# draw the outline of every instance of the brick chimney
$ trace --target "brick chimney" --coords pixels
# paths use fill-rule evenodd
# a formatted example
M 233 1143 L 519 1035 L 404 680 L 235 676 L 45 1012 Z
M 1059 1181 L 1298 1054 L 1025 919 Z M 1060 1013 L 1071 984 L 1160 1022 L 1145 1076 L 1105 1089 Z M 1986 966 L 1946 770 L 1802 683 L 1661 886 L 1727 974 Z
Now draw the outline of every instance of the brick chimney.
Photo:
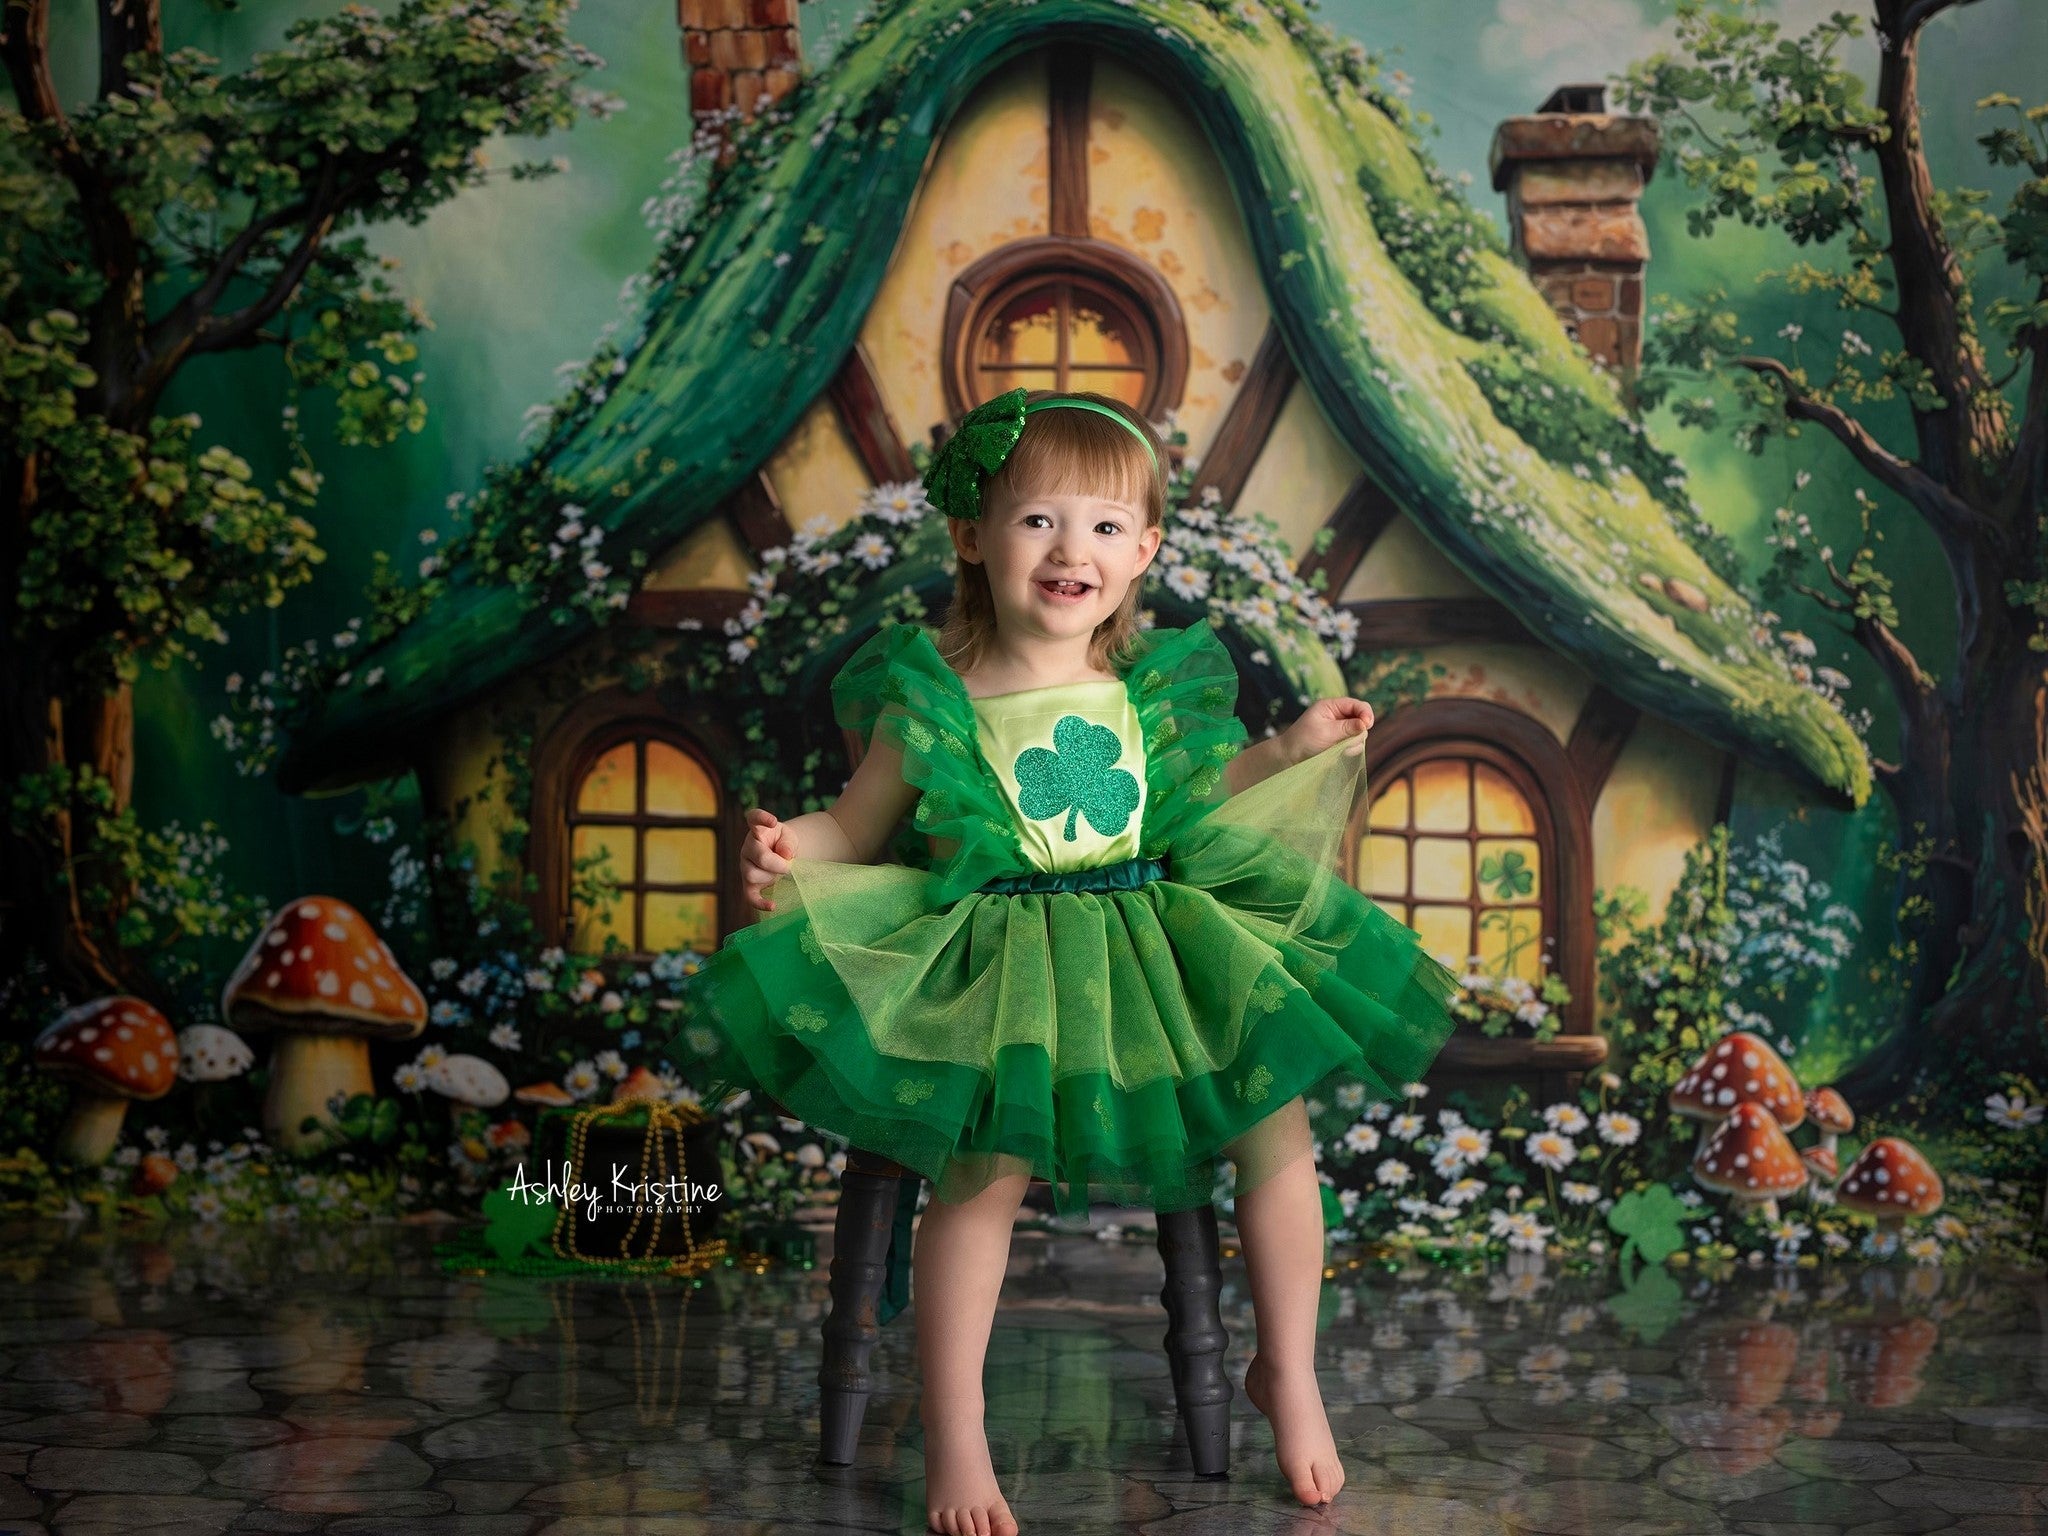
M 796 13 L 798 0 L 679 0 L 686 63 L 689 69 L 692 115 L 700 128 L 716 127 L 735 118 L 749 119 L 794 88 L 801 76 L 801 52 Z
M 1559 86 L 1532 115 L 1507 118 L 1497 127 L 1488 156 L 1493 188 L 1506 193 L 1513 253 L 1532 275 L 1543 295 L 1586 349 L 1630 385 L 1640 365 L 1644 303 L 1643 276 L 1649 255 L 1647 232 L 1636 206 L 1658 160 L 1659 128 L 1654 118 L 1608 114 L 1601 83 Z

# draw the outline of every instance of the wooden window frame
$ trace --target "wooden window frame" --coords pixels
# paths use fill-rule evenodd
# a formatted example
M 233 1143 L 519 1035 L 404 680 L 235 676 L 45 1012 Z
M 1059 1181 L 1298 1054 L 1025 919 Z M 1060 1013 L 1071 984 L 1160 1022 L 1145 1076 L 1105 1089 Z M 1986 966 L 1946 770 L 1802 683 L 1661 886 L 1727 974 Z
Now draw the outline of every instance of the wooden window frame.
M 721 941 L 748 921 L 736 854 L 745 831 L 744 816 L 727 787 L 718 763 L 734 760 L 742 745 L 714 719 L 696 712 L 681 722 L 659 712 L 650 694 L 613 687 L 590 694 L 566 710 L 535 750 L 528 864 L 537 884 L 530 901 L 537 928 L 566 949 L 574 938 L 569 887 L 572 868 L 571 797 L 592 763 L 621 741 L 637 738 L 658 740 L 681 751 L 702 766 L 719 793 L 718 811 L 711 818 L 659 818 L 644 825 L 711 828 L 717 840 L 715 879 L 712 886 Z M 654 951 L 629 950 L 610 958 L 621 965 L 636 967 L 652 962 Z M 638 909 L 638 895 L 629 888 L 621 895 L 631 895 Z M 634 938 L 640 928 L 636 910 Z
M 941 344 L 943 390 L 950 418 L 954 421 L 982 400 L 977 393 L 976 343 L 989 319 L 1011 298 L 1025 288 L 1063 281 L 1105 292 L 1141 324 L 1140 347 L 1150 382 L 1140 413 L 1153 420 L 1182 401 L 1190 362 L 1185 320 L 1175 294 L 1162 275 L 1121 248 L 1088 236 L 1052 235 L 1013 242 L 977 260 L 957 276 L 948 294 Z
M 1520 712 L 1482 699 L 1434 699 L 1402 706 L 1368 735 L 1367 792 L 1352 809 L 1343 842 L 1344 876 L 1356 886 L 1356 850 L 1369 831 L 1373 786 L 1393 780 L 1424 761 L 1448 756 L 1483 762 L 1503 773 L 1526 798 L 1536 822 L 1535 838 L 1545 859 L 1543 912 L 1552 970 L 1570 989 L 1573 999 L 1562 1011 L 1561 1034 L 1593 1033 L 1595 938 L 1592 896 L 1593 861 L 1589 805 L 1583 787 L 1563 744 L 1540 722 Z M 1459 969 L 1468 957 L 1457 956 Z

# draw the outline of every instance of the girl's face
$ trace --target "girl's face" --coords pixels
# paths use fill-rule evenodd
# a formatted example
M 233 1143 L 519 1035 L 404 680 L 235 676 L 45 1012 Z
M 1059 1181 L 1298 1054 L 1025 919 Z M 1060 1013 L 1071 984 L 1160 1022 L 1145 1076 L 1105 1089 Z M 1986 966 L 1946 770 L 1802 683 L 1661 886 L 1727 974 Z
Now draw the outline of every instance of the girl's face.
M 1039 495 L 1012 501 L 1005 486 L 991 485 L 985 494 L 982 517 L 972 521 L 952 520 L 952 534 L 961 557 L 984 564 L 1000 626 L 1013 633 L 1063 639 L 1088 636 L 1118 609 L 1129 587 L 1149 565 L 1163 536 L 1159 528 L 1146 526 L 1143 510 L 1128 503 L 1082 494 Z

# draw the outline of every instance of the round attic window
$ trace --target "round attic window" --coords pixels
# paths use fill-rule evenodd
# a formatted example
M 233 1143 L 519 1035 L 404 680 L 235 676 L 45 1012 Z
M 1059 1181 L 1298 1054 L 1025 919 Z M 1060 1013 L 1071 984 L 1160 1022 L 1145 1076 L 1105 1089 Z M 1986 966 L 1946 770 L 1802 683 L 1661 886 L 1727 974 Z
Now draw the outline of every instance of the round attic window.
M 1155 419 L 1180 401 L 1186 374 L 1186 339 L 1178 303 L 1159 274 L 1116 247 L 1091 240 L 1052 238 L 1018 242 L 976 262 L 956 280 L 948 307 L 946 338 L 948 408 L 956 418 L 982 401 L 1013 388 L 1093 391 L 1126 403 Z

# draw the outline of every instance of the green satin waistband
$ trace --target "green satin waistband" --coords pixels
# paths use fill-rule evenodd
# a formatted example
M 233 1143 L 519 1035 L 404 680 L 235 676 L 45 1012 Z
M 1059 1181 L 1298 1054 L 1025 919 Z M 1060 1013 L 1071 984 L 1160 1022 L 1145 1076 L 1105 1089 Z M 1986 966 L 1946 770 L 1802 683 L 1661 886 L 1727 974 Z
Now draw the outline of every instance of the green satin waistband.
M 1168 877 L 1164 858 L 1134 857 L 1117 863 L 1089 868 L 1060 871 L 1040 871 L 993 878 L 977 889 L 982 893 L 1013 894 L 1025 892 L 1065 892 L 1134 889 L 1150 881 Z

